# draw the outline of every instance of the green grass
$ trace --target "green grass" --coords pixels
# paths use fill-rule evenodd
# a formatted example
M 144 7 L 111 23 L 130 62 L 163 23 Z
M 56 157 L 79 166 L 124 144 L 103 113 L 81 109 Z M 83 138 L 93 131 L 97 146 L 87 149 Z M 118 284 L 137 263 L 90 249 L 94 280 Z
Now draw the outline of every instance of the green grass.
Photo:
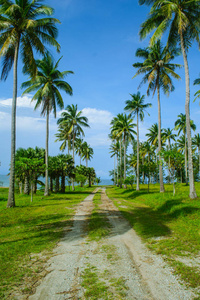
M 99 299 L 106 300 L 110 299 L 111 300 L 118 300 L 127 299 L 127 288 L 126 283 L 123 277 L 115 278 L 111 277 L 109 270 L 105 270 L 103 273 L 101 272 L 95 267 L 89 264 L 88 264 L 83 273 L 82 274 L 82 286 L 84 289 L 84 295 L 86 299 L 94 300 Z
M 88 232 L 89 241 L 90 240 L 94 240 L 98 241 L 102 238 L 108 235 L 110 231 L 110 224 L 105 214 L 106 213 L 101 212 L 99 205 L 101 204 L 101 193 L 99 190 L 95 195 L 93 201 L 95 206 L 90 217 L 87 230 Z
M 43 252 L 45 254 L 50 253 L 64 233 L 64 228 L 72 224 L 71 218 L 74 212 L 75 205 L 79 204 L 82 200 L 94 190 L 94 188 L 87 188 L 83 189 L 77 187 L 75 192 L 69 192 L 65 194 L 52 194 L 45 198 L 40 190 L 34 197 L 32 203 L 30 203 L 30 196 L 16 194 L 16 208 L 6 209 L 8 189 L 4 188 L 0 189 L 0 275 L 0 299 L 9 299 L 8 293 L 15 287 L 20 287 L 22 281 L 33 282 L 41 271 L 45 257 L 36 254 Z
M 150 193 L 148 193 L 146 185 L 141 185 L 140 191 L 133 190 L 129 188 L 126 190 L 115 187 L 111 187 L 107 188 L 107 195 L 111 198 L 122 213 L 136 231 L 145 241 L 149 247 L 158 253 L 166 256 L 173 265 L 176 272 L 180 274 L 184 280 L 192 286 L 198 287 L 200 283 L 200 272 L 197 272 L 195 268 L 184 266 L 175 260 L 180 256 L 184 256 L 191 258 L 199 255 L 200 247 L 200 200 L 198 199 L 193 200 L 189 199 L 189 187 L 182 184 L 177 184 L 176 189 L 176 194 L 173 198 L 171 185 L 165 185 L 166 192 L 162 194 L 159 193 L 159 185 L 150 185 Z M 200 184 L 196 183 L 197 194 L 200 195 Z M 193 272 L 193 276 L 187 275 Z

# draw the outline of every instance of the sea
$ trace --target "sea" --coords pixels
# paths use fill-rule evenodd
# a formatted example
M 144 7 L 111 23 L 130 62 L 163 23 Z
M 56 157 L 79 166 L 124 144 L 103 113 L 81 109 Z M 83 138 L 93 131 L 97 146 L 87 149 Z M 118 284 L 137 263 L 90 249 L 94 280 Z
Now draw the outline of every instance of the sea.
M 5 175 L 0 175 L 0 187 L 9 187 L 9 176 Z M 100 181 L 99 185 L 109 186 L 107 185 L 113 185 L 113 184 L 112 180 L 108 179 L 101 179 L 101 183 Z

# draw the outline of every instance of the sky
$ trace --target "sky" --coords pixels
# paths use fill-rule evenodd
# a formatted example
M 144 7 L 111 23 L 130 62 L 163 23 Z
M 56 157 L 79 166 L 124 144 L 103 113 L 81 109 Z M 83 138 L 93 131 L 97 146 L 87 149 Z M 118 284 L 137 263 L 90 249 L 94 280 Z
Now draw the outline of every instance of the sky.
M 90 129 L 86 129 L 84 138 L 94 150 L 93 158 L 88 165 L 95 168 L 96 174 L 102 178 L 109 178 L 109 171 L 113 169 L 113 160 L 110 156 L 109 149 L 111 143 L 108 137 L 111 119 L 119 113 L 123 112 L 126 100 L 131 99 L 130 94 L 137 93 L 141 77 L 132 78 L 136 71 L 131 65 L 140 60 L 135 55 L 136 49 L 148 46 L 149 38 L 141 41 L 138 35 L 141 23 L 146 19 L 150 7 L 144 6 L 139 6 L 137 0 L 51 0 L 44 2 L 55 9 L 54 16 L 60 20 L 58 40 L 61 46 L 61 51 L 58 55 L 53 48 L 49 48 L 56 61 L 62 56 L 59 66 L 60 71 L 71 70 L 75 73 L 70 75 L 65 79 L 73 87 L 73 96 L 62 94 L 65 106 L 77 103 L 78 107 L 89 120 Z M 17 132 L 16 148 L 21 147 L 25 148 L 38 146 L 45 148 L 45 118 L 40 116 L 40 110 L 34 110 L 34 102 L 31 102 L 32 95 L 22 96 L 21 84 L 28 79 L 22 73 L 22 65 L 20 60 L 18 68 Z M 11 71 L 6 81 L 0 83 L 0 174 L 7 174 L 9 170 L 11 137 L 10 133 L 11 123 L 11 109 L 13 86 L 13 75 Z M 181 80 L 174 81 L 175 91 L 168 97 L 161 93 L 161 104 L 162 128 L 174 128 L 174 124 L 179 113 L 184 113 L 185 97 L 185 90 L 184 67 L 176 72 L 181 76 Z M 197 126 L 196 134 L 200 128 L 199 120 L 200 112 L 199 101 L 193 102 L 194 94 L 199 88 L 193 85 L 193 81 L 200 76 L 199 65 L 200 52 L 195 42 L 188 54 L 191 82 L 191 118 Z M 148 110 L 150 117 L 146 114 L 144 120 L 140 125 L 140 141 L 146 140 L 145 135 L 150 127 L 158 120 L 157 105 L 157 97 L 145 96 L 145 102 L 152 102 L 152 107 Z M 57 131 L 57 120 L 61 116 L 61 111 L 57 110 L 57 119 L 51 114 L 50 124 L 49 154 L 53 156 L 60 153 L 59 147 L 60 143 L 55 141 L 55 135 Z M 173 62 L 183 64 L 182 55 Z M 145 84 L 139 91 L 146 96 L 146 88 Z M 79 164 L 77 156 L 75 160 Z

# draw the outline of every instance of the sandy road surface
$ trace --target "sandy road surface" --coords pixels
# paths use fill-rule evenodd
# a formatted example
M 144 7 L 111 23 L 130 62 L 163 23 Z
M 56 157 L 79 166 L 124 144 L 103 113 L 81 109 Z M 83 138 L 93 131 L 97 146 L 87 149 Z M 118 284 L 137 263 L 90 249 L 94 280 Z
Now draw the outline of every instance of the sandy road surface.
M 99 213 L 105 217 L 110 222 L 111 226 L 109 234 L 98 242 L 88 240 L 87 233 L 85 229 L 94 207 L 93 201 L 94 193 L 89 196 L 78 206 L 72 228 L 60 242 L 54 251 L 54 254 L 48 262 L 48 274 L 41 282 L 34 295 L 29 296 L 29 300 L 90 299 L 89 296 L 85 296 L 85 292 L 82 286 L 83 276 L 85 269 L 92 266 L 109 290 L 109 297 L 100 297 L 91 299 L 137 299 L 141 300 L 146 299 L 175 300 L 182 299 L 189 300 L 195 298 L 191 291 L 186 289 L 172 273 L 172 271 L 166 264 L 161 257 L 151 253 L 145 246 L 128 223 L 121 215 L 110 199 L 106 196 L 105 189 L 101 189 L 101 202 L 99 206 Z M 121 282 L 123 278 L 123 294 L 117 286 L 111 283 Z

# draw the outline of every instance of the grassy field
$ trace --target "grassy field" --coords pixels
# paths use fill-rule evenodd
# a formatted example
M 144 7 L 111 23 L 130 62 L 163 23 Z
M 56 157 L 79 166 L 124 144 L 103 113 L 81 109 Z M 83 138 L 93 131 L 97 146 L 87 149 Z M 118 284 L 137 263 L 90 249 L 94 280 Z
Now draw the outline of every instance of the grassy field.
M 9 293 L 14 289 L 22 291 L 26 293 L 30 292 L 33 284 L 41 276 L 43 271 L 43 265 L 58 241 L 63 235 L 68 226 L 72 224 L 71 218 L 74 212 L 75 206 L 79 203 L 93 191 L 95 187 L 89 188 L 82 188 L 76 187 L 76 191 L 63 194 L 53 194 L 48 197 L 44 197 L 41 191 L 34 196 L 32 204 L 30 201 L 30 196 L 22 195 L 16 195 L 16 207 L 11 209 L 6 209 L 8 189 L 4 188 L 0 188 L 0 277 L 0 299 L 9 299 Z
M 166 192 L 163 194 L 159 194 L 159 185 L 151 185 L 149 194 L 146 185 L 141 185 L 140 192 L 129 188 L 125 190 L 115 187 L 111 187 L 107 188 L 107 193 L 110 198 L 113 199 L 115 204 L 136 231 L 143 239 L 149 247 L 158 253 L 164 255 L 166 259 L 170 262 L 176 272 L 181 275 L 187 284 L 195 288 L 200 288 L 200 199 L 190 200 L 188 196 L 189 194 L 189 187 L 182 184 L 177 184 L 176 189 L 176 194 L 173 198 L 171 185 L 165 185 Z M 196 184 L 197 194 L 200 195 L 200 183 Z

